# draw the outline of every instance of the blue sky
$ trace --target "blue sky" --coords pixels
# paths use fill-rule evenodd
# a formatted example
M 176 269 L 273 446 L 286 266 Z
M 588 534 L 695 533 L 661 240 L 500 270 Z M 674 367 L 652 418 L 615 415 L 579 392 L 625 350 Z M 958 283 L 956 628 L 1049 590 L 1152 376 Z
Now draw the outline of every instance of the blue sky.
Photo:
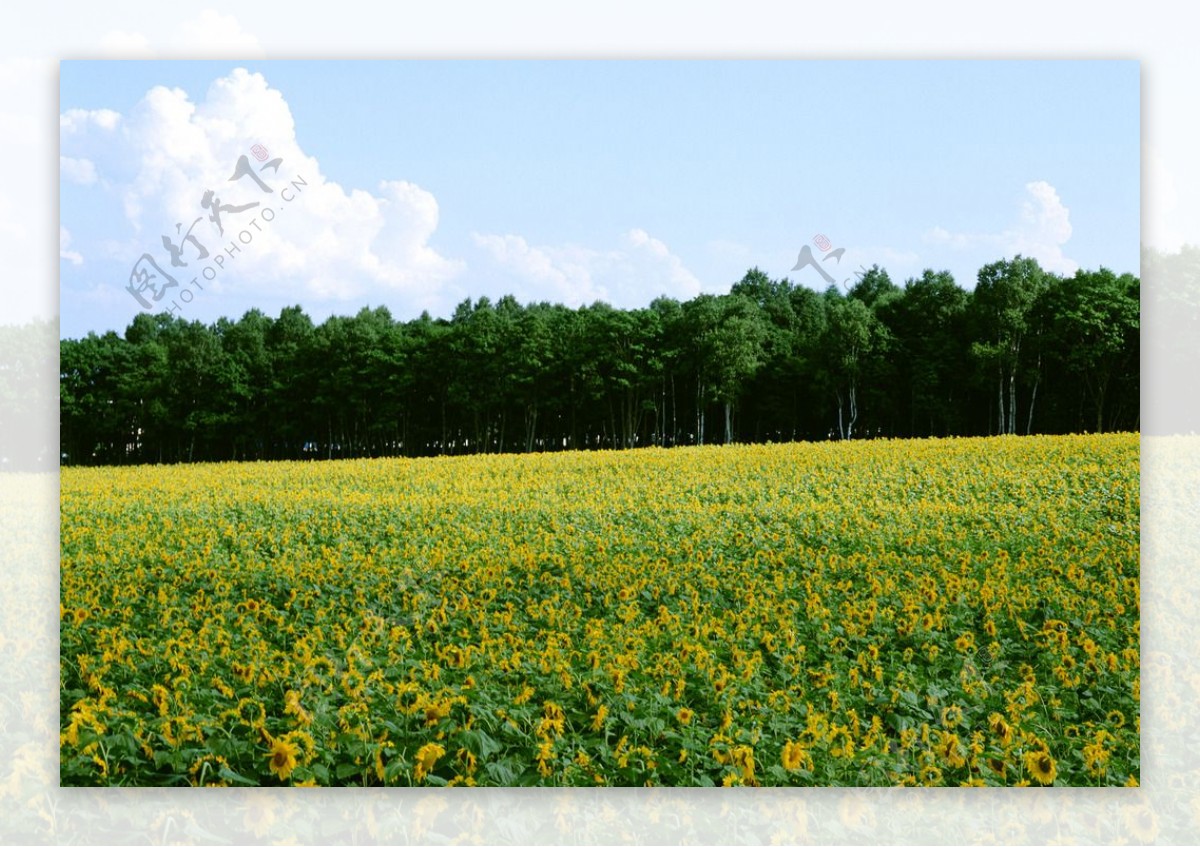
M 820 233 L 845 251 L 840 264 L 824 263 L 838 279 L 877 262 L 899 283 L 927 268 L 947 269 L 968 289 L 981 265 L 1023 252 L 1057 273 L 1102 267 L 1137 273 L 1139 261 L 1139 66 L 1131 61 L 828 61 L 463 62 L 441 61 L 62 62 L 60 81 L 60 312 L 63 337 L 123 329 L 143 308 L 126 289 L 134 263 L 147 252 L 179 282 L 152 309 L 177 304 L 176 315 L 205 322 L 298 303 L 315 319 L 385 304 L 395 317 L 448 316 L 460 300 L 513 293 L 519 300 L 642 306 L 661 294 L 685 300 L 702 291 L 724 292 L 752 266 L 821 290 L 827 284 L 812 268 L 791 272 L 800 248 Z M 246 228 L 264 206 L 225 216 L 221 234 L 200 205 L 204 190 L 215 189 L 223 204 L 245 205 L 267 197 L 246 179 L 228 182 L 236 161 L 258 143 L 283 162 L 262 178 L 273 185 L 274 219 Z M 187 230 L 211 251 L 207 260 L 185 245 L 187 266 L 172 272 L 161 239 Z M 252 237 L 185 295 L 185 273 L 199 272 L 243 230 Z M 298 177 L 300 184 L 285 203 L 277 191 Z

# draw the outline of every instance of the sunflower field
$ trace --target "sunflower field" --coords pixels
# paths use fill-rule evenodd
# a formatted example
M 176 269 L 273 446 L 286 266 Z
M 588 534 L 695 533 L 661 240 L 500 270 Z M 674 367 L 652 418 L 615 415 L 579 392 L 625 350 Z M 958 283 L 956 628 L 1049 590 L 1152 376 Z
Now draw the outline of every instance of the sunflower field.
M 60 782 L 65 785 L 644 786 L 1133 786 L 1139 779 L 1139 440 L 1136 434 L 854 442 L 351 461 L 64 469 L 61 476 L 60 678 Z

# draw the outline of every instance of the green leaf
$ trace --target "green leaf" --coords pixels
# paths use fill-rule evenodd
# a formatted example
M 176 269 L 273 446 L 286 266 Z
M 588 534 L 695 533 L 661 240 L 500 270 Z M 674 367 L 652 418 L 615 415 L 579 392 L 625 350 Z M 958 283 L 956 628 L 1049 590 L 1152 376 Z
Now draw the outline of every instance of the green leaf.
M 507 786 L 515 783 L 516 773 L 510 763 L 510 759 L 497 762 L 487 762 L 484 766 L 485 770 L 498 784 Z
M 223 766 L 218 770 L 218 775 L 223 779 L 236 784 L 250 786 L 259 786 L 258 782 L 240 775 L 227 766 Z

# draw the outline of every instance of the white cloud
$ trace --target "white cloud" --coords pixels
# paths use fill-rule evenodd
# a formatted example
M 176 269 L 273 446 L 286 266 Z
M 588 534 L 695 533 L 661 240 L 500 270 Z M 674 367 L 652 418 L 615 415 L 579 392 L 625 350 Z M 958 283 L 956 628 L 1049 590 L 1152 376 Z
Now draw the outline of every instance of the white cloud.
M 487 252 L 495 263 L 507 270 L 521 281 L 525 301 L 545 300 L 576 306 L 603 298 L 603 291 L 595 285 L 588 267 L 598 254 L 577 247 L 557 248 L 532 247 L 521 235 L 472 234 L 475 244 Z
M 60 170 L 64 178 L 83 185 L 87 185 L 95 182 L 97 177 L 94 163 L 84 158 L 77 159 L 60 155 Z
M 635 254 L 642 254 L 634 262 L 645 266 L 644 270 L 650 271 L 650 277 L 660 285 L 666 283 L 662 293 L 681 299 L 693 297 L 700 293 L 701 286 L 699 281 L 683 264 L 682 260 L 670 252 L 664 243 L 640 229 L 634 229 L 626 234 L 625 239 L 633 246 Z
M 147 38 L 144 34 L 120 30 L 115 30 L 107 33 L 100 39 L 100 50 L 104 55 L 116 58 L 148 58 L 154 55 Z
M 374 294 L 400 307 L 425 308 L 444 303 L 443 289 L 463 270 L 463 263 L 442 256 L 428 243 L 438 226 L 438 200 L 425 189 L 405 181 L 382 181 L 374 191 L 347 189 L 325 177 L 319 162 L 301 149 L 288 103 L 261 75 L 238 69 L 212 83 L 204 97 L 193 102 L 182 89 L 152 88 L 128 115 L 72 110 L 60 116 L 65 175 L 91 176 L 124 214 L 132 231 L 130 263 L 144 250 L 169 258 L 162 245 L 163 235 L 182 247 L 186 278 L 220 258 L 223 264 L 210 290 L 232 289 L 249 298 L 305 293 L 318 300 L 342 301 Z M 282 160 L 275 171 L 266 168 L 253 153 L 255 144 L 265 148 L 267 161 Z M 182 240 L 189 230 L 210 255 L 204 259 L 194 244 Z M 251 171 L 232 180 L 239 158 L 243 156 Z M 212 203 L 220 205 L 221 233 L 212 217 Z M 63 208 L 63 218 L 70 224 L 71 208 Z M 92 162 L 91 172 L 78 162 Z M 262 191 L 255 177 L 272 191 Z
M 205 9 L 196 17 L 181 24 L 177 37 L 173 40 L 174 53 L 180 50 L 202 52 L 205 58 L 214 58 L 214 54 L 240 59 L 265 57 L 265 51 L 257 38 L 244 30 L 236 18 L 230 15 L 224 15 L 212 9 Z
M 1200 244 L 1200 210 L 1192 199 L 1196 194 L 1196 187 L 1200 185 L 1200 169 L 1192 156 L 1180 155 L 1168 159 L 1161 145 L 1146 143 L 1144 151 L 1144 170 L 1142 218 L 1145 245 L 1169 252 L 1177 252 L 1186 244 Z
M 553 246 L 532 246 L 520 235 L 473 234 L 474 242 L 487 253 L 495 264 L 507 271 L 518 285 L 517 298 L 528 301 L 548 300 L 574 307 L 601 300 L 619 308 L 644 307 L 658 295 L 689 300 L 701 291 L 701 284 L 665 243 L 638 227 L 621 234 L 613 247 L 603 250 L 572 244 Z
M 196 16 L 181 23 L 174 31 L 167 33 L 158 47 L 153 46 L 150 38 L 140 32 L 117 29 L 108 32 L 99 40 L 100 52 L 105 56 L 124 58 L 201 58 L 206 59 L 225 58 L 241 60 L 266 57 L 266 52 L 257 38 L 246 31 L 234 16 L 222 14 L 212 9 L 204 9 Z
M 80 253 L 68 249 L 71 243 L 71 237 L 69 232 L 66 227 L 60 225 L 60 235 L 59 239 L 60 255 L 60 259 L 66 260 L 75 265 L 81 265 L 84 259 Z
M 1011 236 L 1011 252 L 1035 258 L 1044 269 L 1066 275 L 1074 274 L 1079 267 L 1078 263 L 1063 254 L 1062 247 L 1070 238 L 1072 233 L 1068 210 L 1063 204 L 1054 187 L 1042 180 L 1026 184 L 1026 190 L 1030 196 L 1022 205 L 1021 222 Z
M 110 109 L 88 110 L 75 108 L 68 110 L 60 115 L 60 132 L 64 135 L 86 132 L 92 126 L 105 130 L 114 130 L 120 122 L 120 114 Z
M 981 236 L 970 235 L 963 233 L 952 233 L 940 226 L 936 225 L 924 235 L 924 239 L 928 242 L 936 244 L 943 244 L 958 248 L 966 248 L 981 240 Z
M 941 226 L 935 226 L 925 233 L 924 238 L 928 243 L 946 246 L 958 250 L 988 248 L 1009 257 L 1018 254 L 1036 259 L 1044 269 L 1066 275 L 1073 274 L 1080 265 L 1063 253 L 1063 246 L 1070 238 L 1072 234 L 1068 208 L 1064 205 L 1055 188 L 1045 181 L 1035 181 L 1025 184 L 1026 197 L 1022 203 L 1018 219 L 1012 226 L 999 233 L 974 233 L 952 232 Z

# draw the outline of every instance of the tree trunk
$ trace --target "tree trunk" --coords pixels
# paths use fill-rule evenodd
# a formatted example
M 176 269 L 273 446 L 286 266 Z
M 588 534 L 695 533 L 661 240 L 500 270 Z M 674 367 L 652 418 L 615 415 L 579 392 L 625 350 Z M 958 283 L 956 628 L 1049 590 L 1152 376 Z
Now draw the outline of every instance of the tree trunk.
M 1027 429 L 1026 434 L 1031 436 L 1032 428 L 1032 423 L 1037 393 L 1040 382 L 1040 370 L 1041 358 L 1039 353 L 1035 374 L 1035 380 L 1031 394 L 1029 411 L 1027 421 Z
M 673 372 L 670 379 L 671 385 L 671 424 L 672 428 L 671 435 L 671 443 L 673 447 L 677 443 L 678 431 L 676 413 L 676 405 L 675 382 Z
M 849 390 L 850 420 L 847 429 L 847 438 L 852 438 L 854 427 L 856 423 L 858 414 L 857 405 L 857 395 L 855 382 L 851 382 Z
M 534 443 L 536 436 L 536 427 L 538 414 L 538 410 L 536 404 L 526 407 L 525 424 L 526 435 L 525 442 L 525 452 L 532 452 Z
M 1008 434 L 1015 434 L 1016 391 L 1016 370 L 1015 367 L 1010 371 L 1009 378 L 1009 392 L 1008 415 Z
M 1003 369 L 1001 365 L 999 372 L 998 389 L 998 418 L 999 426 L 997 434 L 1004 434 L 1006 430 L 1004 392 Z

